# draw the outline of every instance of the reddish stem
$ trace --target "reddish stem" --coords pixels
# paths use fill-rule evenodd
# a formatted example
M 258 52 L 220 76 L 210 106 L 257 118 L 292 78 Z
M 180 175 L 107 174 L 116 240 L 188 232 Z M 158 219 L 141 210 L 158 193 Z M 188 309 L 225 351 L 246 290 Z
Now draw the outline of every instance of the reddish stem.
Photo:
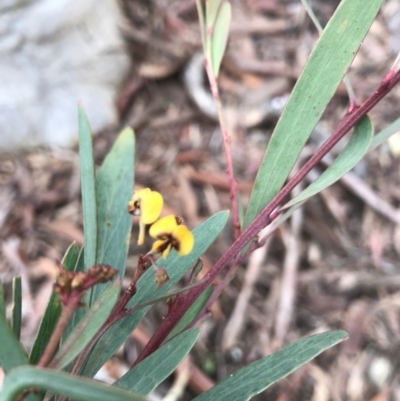
M 74 313 L 80 305 L 81 298 L 84 296 L 84 292 L 77 294 L 73 294 L 76 296 L 71 296 L 68 301 L 68 304 L 62 306 L 61 313 L 56 326 L 42 355 L 40 359 L 37 364 L 38 367 L 46 367 L 49 363 L 54 354 L 54 353 L 58 346 L 61 338 L 68 324 Z
M 130 299 L 136 294 L 136 286 L 138 281 L 146 269 L 147 267 L 147 262 L 149 255 L 139 257 L 138 265 L 129 287 L 125 291 L 123 295 L 119 300 L 116 306 L 102 326 L 96 333 L 80 354 L 78 355 L 73 364 L 70 371 L 71 374 L 78 374 L 93 348 L 102 335 L 114 324 L 120 319 L 126 316 L 130 311 L 125 309 L 125 308 Z
M 237 183 L 235 179 L 230 145 L 231 143 L 231 139 L 225 124 L 216 78 L 212 70 L 211 64 L 206 57 L 204 61 L 205 67 L 209 81 L 210 87 L 217 110 L 218 118 L 222 135 L 223 136 L 224 150 L 227 165 L 226 172 L 228 177 L 230 192 L 230 198 L 234 229 L 234 235 L 235 241 L 240 235 L 240 226 L 237 197 Z
M 333 134 L 301 168 L 287 183 L 240 236 L 235 241 L 210 270 L 203 279 L 204 281 L 190 291 L 183 297 L 176 301 L 170 312 L 162 322 L 148 343 L 139 355 L 135 363 L 136 364 L 154 352 L 163 342 L 170 332 L 201 293 L 210 285 L 220 273 L 233 259 L 241 250 L 244 246 L 248 243 L 265 227 L 272 222 L 271 215 L 279 205 L 299 182 L 305 177 L 346 133 L 352 128 L 385 96 L 386 96 L 395 85 L 400 82 L 400 72 L 393 69 L 391 69 L 381 83 L 376 91 L 359 107 L 354 109 L 346 114 Z

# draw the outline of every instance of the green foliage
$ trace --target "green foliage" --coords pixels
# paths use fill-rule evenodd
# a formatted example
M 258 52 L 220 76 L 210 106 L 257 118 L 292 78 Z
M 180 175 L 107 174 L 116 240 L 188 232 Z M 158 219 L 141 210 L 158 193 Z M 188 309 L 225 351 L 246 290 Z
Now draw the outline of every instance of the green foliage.
M 0 396 L 0 401 L 14 401 L 18 395 L 24 390 L 35 388 L 49 391 L 55 394 L 65 396 L 77 401 L 147 401 L 145 397 L 124 390 L 116 387 L 100 383 L 96 381 L 73 376 L 63 372 L 46 369 L 39 369 L 34 367 L 24 366 L 15 369 L 6 376 Z
M 84 250 L 85 272 L 92 266 L 96 264 L 97 246 L 97 206 L 95 182 L 95 174 L 93 150 L 92 135 L 89 123 L 83 107 L 79 104 L 78 108 L 79 130 L 79 146 L 80 162 L 81 182 L 82 208 L 84 232 L 84 242 L 85 246 Z
M 119 277 L 122 281 L 125 273 L 125 267 L 129 243 L 130 242 L 131 220 L 127 212 L 127 205 L 132 196 L 133 191 L 134 173 L 134 135 L 132 129 L 128 128 L 122 131 L 110 152 L 107 156 L 97 174 L 96 179 L 97 223 L 98 230 L 97 237 L 97 251 L 96 264 L 108 264 L 119 270 Z M 95 287 L 92 301 L 95 300 L 108 284 L 103 284 Z
M 127 253 L 130 238 L 131 222 L 127 217 L 127 205 L 132 195 L 133 189 L 134 161 L 134 138 L 133 131 L 129 128 L 125 129 L 120 135 L 102 165 L 96 177 L 94 171 L 94 162 L 91 130 L 84 109 L 79 105 L 79 133 L 82 193 L 82 206 L 84 219 L 84 266 L 86 271 L 95 264 L 109 264 L 118 269 L 120 280 L 124 276 Z M 104 284 L 96 286 L 90 297 L 85 298 L 89 306 L 108 285 Z
M 96 301 L 70 334 L 67 339 L 62 345 L 49 366 L 55 369 L 61 369 L 73 361 L 75 357 L 79 354 L 90 341 L 102 326 L 111 312 L 117 301 L 120 291 L 119 281 L 115 281 L 100 295 Z
M 92 133 L 83 107 L 79 105 L 79 137 L 84 237 L 84 246 L 80 250 L 75 243 L 67 250 L 62 264 L 68 273 L 64 278 L 69 284 L 68 289 L 75 295 L 81 279 L 95 265 L 109 265 L 119 271 L 117 281 L 102 281 L 84 294 L 82 307 L 76 308 L 82 298 L 77 298 L 73 315 L 66 329 L 56 337 L 52 351 L 46 353 L 65 310 L 61 306 L 59 295 L 53 292 L 38 331 L 29 359 L 19 341 L 21 318 L 21 285 L 19 279 L 14 280 L 12 320 L 10 325 L 6 318 L 3 288 L 0 282 L 0 364 L 6 374 L 0 401 L 13 401 L 22 391 L 33 388 L 43 390 L 41 395 L 28 394 L 27 400 L 37 400 L 43 397 L 45 391 L 76 400 L 89 401 L 140 401 L 177 368 L 199 337 L 199 328 L 187 329 L 203 309 L 212 295 L 213 287 L 197 287 L 200 296 L 186 309 L 182 309 L 173 326 L 157 344 L 163 344 L 111 386 L 81 376 L 93 377 L 103 364 L 114 354 L 140 322 L 153 304 L 177 295 L 175 306 L 188 299 L 187 295 L 195 285 L 209 283 L 203 280 L 175 292 L 175 287 L 191 268 L 199 265 L 199 259 L 214 242 L 227 223 L 228 212 L 217 213 L 193 230 L 195 247 L 187 256 L 179 256 L 174 249 L 165 260 L 161 258 L 156 261 L 157 269 L 165 269 L 169 280 L 159 288 L 155 280 L 155 271 L 147 264 L 126 303 L 119 310 L 120 283 L 124 277 L 132 220 L 126 209 L 134 188 L 134 132 L 129 128 L 123 130 L 96 174 L 93 154 Z M 241 219 L 247 227 L 281 188 L 308 138 L 344 76 L 383 0 L 371 0 L 366 8 L 364 0 L 342 0 L 334 15 L 327 25 L 306 64 L 272 136 L 257 177 L 246 214 L 240 200 Z M 345 331 L 331 331 L 302 339 L 240 370 L 195 399 L 245 401 L 295 370 L 325 350 L 346 338 Z M 356 126 L 347 146 L 317 180 L 284 206 L 285 211 L 272 223 L 271 227 L 281 223 L 308 199 L 336 181 L 354 167 L 367 151 L 373 149 L 400 129 L 400 118 L 371 140 L 374 131 L 370 117 L 364 117 Z M 217 77 L 227 42 L 232 8 L 227 0 L 207 0 L 204 5 L 198 0 L 197 4 L 206 63 L 210 77 Z M 75 375 L 62 372 L 75 360 Z M 34 367 L 40 361 L 41 366 L 51 366 L 53 370 Z M 51 356 L 50 362 L 44 363 L 42 354 Z M 76 284 L 68 281 L 69 277 L 78 277 Z M 60 293 L 59 281 L 56 290 Z
M 276 220 L 271 224 L 270 229 L 272 231 L 290 217 L 296 209 L 302 206 L 307 199 L 331 185 L 344 175 L 368 152 L 374 149 L 388 139 L 392 135 L 400 130 L 400 119 L 398 119 L 387 127 L 374 137 L 372 137 L 373 133 L 372 123 L 367 116 L 356 125 L 354 133 L 351 139 L 343 151 L 316 181 L 311 184 L 303 191 L 284 206 L 283 209 L 287 209 L 284 213 L 280 214 Z
M 221 63 L 226 47 L 228 39 L 230 20 L 231 22 L 231 6 L 228 0 L 215 0 L 207 1 L 204 9 L 200 0 L 196 0 L 197 8 L 199 16 L 202 39 L 205 57 L 207 62 L 211 64 L 211 70 L 215 78 L 218 76 Z
M 0 336 L 1 340 L 0 353 L 0 365 L 3 369 L 6 374 L 12 369 L 18 366 L 23 365 L 28 363 L 28 358 L 22 346 L 15 335 L 12 329 L 8 324 L 4 315 L 0 314 Z
M 85 173 L 81 170 L 82 190 L 82 203 L 83 213 L 96 214 L 83 223 L 88 225 L 87 239 L 85 225 L 85 245 L 78 261 L 76 269 L 86 271 L 94 264 L 108 264 L 119 270 L 119 276 L 122 281 L 124 275 L 126 260 L 130 238 L 131 220 L 127 212 L 127 205 L 132 195 L 133 189 L 134 161 L 134 135 L 132 130 L 128 128 L 121 132 L 114 145 L 104 161 L 96 176 L 92 176 L 93 166 L 93 153 L 91 149 L 91 135 L 90 128 L 83 110 L 80 109 L 80 144 L 83 144 L 83 150 L 80 148 L 80 156 L 86 166 Z M 88 291 L 84 298 L 84 307 L 76 311 L 66 332 L 67 335 L 83 317 L 87 312 L 89 307 L 109 284 L 98 284 L 93 290 Z M 86 203 L 84 195 L 85 188 L 88 193 Z M 91 248 L 87 250 L 86 244 Z M 87 263 L 87 257 L 91 262 Z
M 12 300 L 12 315 L 11 326 L 15 335 L 18 340 L 20 339 L 21 326 L 22 302 L 22 294 L 21 281 L 21 277 L 14 277 L 13 280 L 12 291 L 13 295 Z
M 244 222 L 244 227 L 248 226 L 262 209 L 268 204 L 281 188 L 307 140 L 343 78 L 361 43 L 382 4 L 382 0 L 371 0 L 366 8 L 364 0 L 342 0 L 335 13 L 327 25 L 313 50 L 303 71 L 296 84 L 274 131 L 255 181 Z
M 213 287 L 207 287 L 203 292 L 191 306 L 181 319 L 175 326 L 168 336 L 166 341 L 167 341 L 175 336 L 187 327 L 197 316 L 200 313 L 212 294 L 214 289 Z
M 165 294 L 178 282 L 215 240 L 222 230 L 227 222 L 228 216 L 228 212 L 220 212 L 210 218 L 205 222 L 193 230 L 196 245 L 192 252 L 187 256 L 181 257 L 173 250 L 166 260 L 161 259 L 157 263 L 160 268 L 164 268 L 168 272 L 169 280 L 159 289 L 154 280 L 154 271 L 148 270 L 141 278 L 137 284 L 137 290 L 135 295 L 128 304 L 130 308 Z M 82 373 L 86 376 L 94 376 L 106 360 L 110 358 L 123 343 L 130 334 L 139 323 L 151 306 L 147 306 L 136 311 L 132 314 L 126 317 L 121 319 L 108 330 L 97 343 L 90 356 Z
M 71 332 L 77 324 L 83 317 L 88 311 L 91 297 L 91 291 L 89 291 L 85 294 L 82 305 L 79 309 L 76 310 L 69 323 L 63 335 L 61 342 L 64 342 L 68 337 Z M 73 266 L 70 271 L 80 272 L 79 271 L 85 272 L 84 259 L 84 246 L 79 250 L 78 248 L 78 253 L 77 258 Z M 56 296 L 56 299 L 59 300 L 59 296 Z
M 369 150 L 370 151 L 374 150 L 375 148 L 379 146 L 383 143 L 391 136 L 400 131 L 400 118 L 398 118 L 392 123 L 388 125 L 388 126 L 375 136 L 373 137 L 370 145 Z
M 206 392 L 194 398 L 194 400 L 199 401 L 225 400 L 236 401 L 245 401 L 250 399 L 254 395 L 259 393 L 271 385 L 294 371 L 298 368 L 318 355 L 323 351 L 344 340 L 347 336 L 346 332 L 339 330 L 315 335 L 297 341 L 269 356 L 263 358 L 241 369 L 224 380 Z
M 61 312 L 61 306 L 58 295 L 54 292 L 53 292 L 48 303 L 45 313 L 41 321 L 37 335 L 30 353 L 29 360 L 31 364 L 36 364 L 39 360 L 53 332 Z M 79 248 L 74 242 L 68 249 L 62 261 L 62 264 L 66 270 L 73 271 L 77 262 L 79 254 Z
M 185 357 L 193 346 L 199 335 L 199 329 L 195 328 L 182 333 L 164 345 L 143 361 L 130 370 L 120 379 L 116 381 L 113 385 L 143 395 L 147 395 L 159 384 L 173 372 Z
M 354 132 L 349 142 L 346 147 L 326 170 L 311 184 L 297 196 L 285 205 L 286 209 L 298 203 L 302 203 L 309 198 L 313 196 L 334 183 L 354 167 L 362 158 L 368 150 L 370 145 L 373 134 L 373 127 L 370 118 L 366 115 L 356 126 Z

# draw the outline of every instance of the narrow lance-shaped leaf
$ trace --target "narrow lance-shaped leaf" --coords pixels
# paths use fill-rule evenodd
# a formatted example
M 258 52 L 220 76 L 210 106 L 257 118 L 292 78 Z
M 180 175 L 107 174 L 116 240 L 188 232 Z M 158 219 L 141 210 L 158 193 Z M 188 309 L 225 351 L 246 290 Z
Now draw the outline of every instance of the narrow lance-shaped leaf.
M 382 0 L 370 0 L 366 8 L 364 0 L 342 0 L 333 16 L 327 25 L 310 56 L 306 65 L 294 88 L 270 141 L 254 185 L 245 219 L 244 226 L 248 226 L 262 209 L 268 204 L 281 188 L 308 138 L 343 78 L 361 43 L 382 4 Z
M 85 270 L 87 271 L 90 267 L 96 264 L 97 232 L 97 213 L 94 164 L 92 137 L 90 126 L 86 115 L 82 105 L 78 104 L 79 133 L 79 146 L 80 162 L 81 182 L 82 204 L 84 235 Z
M 225 400 L 234 401 L 245 401 L 264 390 L 274 383 L 283 378 L 314 358 L 325 350 L 342 341 L 347 337 L 347 333 L 343 331 L 339 330 L 322 333 L 308 337 L 295 342 L 271 355 L 270 355 L 243 368 L 231 375 L 226 379 L 209 390 L 194 398 L 197 401 Z
M 14 277 L 13 280 L 12 291 L 13 289 L 12 306 L 12 319 L 11 324 L 13 331 L 15 335 L 18 340 L 20 339 L 21 328 L 22 312 L 22 296 L 21 277 Z
M 202 0 L 196 0 L 196 4 L 199 20 L 201 35 L 202 43 L 204 51 L 206 47 L 206 27 L 205 16 L 203 7 L 202 2 Z
M 364 153 L 365 149 L 371 138 L 372 132 L 372 124 L 368 123 L 368 120 L 362 120 L 357 126 L 352 138 L 344 151 L 344 156 L 341 153 L 341 158 L 345 156 L 346 162 L 342 163 L 337 158 L 332 165 L 327 168 L 323 174 L 325 174 L 327 179 L 320 177 L 304 191 L 284 206 L 284 210 L 268 227 L 267 235 L 275 231 L 277 227 L 287 219 L 313 195 L 319 192 L 338 179 L 339 179 L 354 166 Z M 354 147 L 360 141 L 361 145 L 360 149 L 355 149 L 356 156 L 352 154 Z M 367 128 L 365 132 L 361 129 L 363 127 Z M 369 145 L 368 150 L 371 149 Z
M 33 388 L 43 390 L 78 401 L 147 401 L 145 397 L 116 387 L 107 385 L 96 381 L 71 375 L 60 371 L 55 371 L 47 369 L 40 369 L 28 366 L 24 366 L 15 369 L 6 376 L 4 381 L 2 390 L 0 393 L 0 401 L 14 401 L 24 390 L 28 390 Z
M 76 310 L 71 319 L 66 329 L 63 334 L 61 342 L 62 344 L 66 340 L 71 332 L 76 326 L 78 322 L 82 319 L 89 309 L 90 302 L 91 296 L 91 292 L 89 289 L 85 294 L 82 300 L 82 306 Z M 81 271 L 85 271 L 84 258 L 84 245 L 80 251 L 76 261 L 75 267 L 74 267 L 73 271 L 77 272 Z
M 370 145 L 371 139 L 373 135 L 373 126 L 371 120 L 367 115 L 356 125 L 353 135 L 346 147 L 338 156 L 334 161 L 318 178 L 296 197 L 286 204 L 284 208 L 288 208 L 297 203 L 302 202 L 331 185 L 352 169 L 362 158 L 368 150 Z
M 373 150 L 384 142 L 390 137 L 396 133 L 400 132 L 400 118 L 398 118 L 379 133 L 375 136 L 372 139 L 369 149 L 369 152 Z
M 212 38 L 214 27 L 222 1 L 223 0 L 207 0 L 205 3 L 205 44 L 204 48 L 205 62 L 211 63 L 211 70 L 212 68 Z
M 205 12 L 206 22 L 207 32 L 211 34 L 216 21 L 220 10 L 221 5 L 224 0 L 207 0 L 205 3 Z
M 117 282 L 113 282 L 99 297 L 68 337 L 50 363 L 49 367 L 56 369 L 62 369 L 72 361 L 84 348 L 90 341 L 104 323 L 115 305 L 120 292 L 120 285 L 119 280 Z
M 0 337 L 1 341 L 0 354 L 0 365 L 3 369 L 6 374 L 12 369 L 18 366 L 23 365 L 28 363 L 28 359 L 27 355 L 18 340 L 13 331 L 7 322 L 5 316 L 0 314 Z
M 127 255 L 130 238 L 132 219 L 127 210 L 128 203 L 132 196 L 133 191 L 134 173 L 134 134 L 132 129 L 128 128 L 122 131 L 103 163 L 97 174 L 96 179 L 97 221 L 98 232 L 97 255 L 96 260 L 98 264 L 108 264 L 119 270 L 119 277 L 122 281 L 124 275 Z M 107 283 L 98 285 L 93 288 L 91 302 L 95 301 L 99 295 L 110 283 Z
M 172 340 L 168 342 L 143 361 L 130 370 L 112 385 L 147 396 L 154 388 L 168 377 L 177 367 L 185 357 L 198 339 L 199 331 L 198 327 L 187 331 L 177 336 Z
M 231 18 L 231 6 L 229 1 L 224 0 L 221 5 L 216 19 L 213 27 L 211 44 L 212 70 L 216 78 L 218 76 L 221 63 L 226 47 L 228 39 L 229 30 Z
M 40 324 L 29 358 L 31 364 L 35 364 L 38 362 L 53 332 L 59 318 L 61 311 L 61 305 L 58 294 L 53 291 Z M 61 262 L 65 269 L 69 271 L 73 271 L 76 265 L 79 254 L 79 248 L 74 242 L 68 249 L 63 258 L 62 262 Z
M 197 316 L 201 311 L 206 304 L 208 300 L 213 292 L 214 288 L 213 286 L 206 288 L 203 292 L 196 300 L 187 311 L 181 319 L 167 337 L 166 341 L 168 341 L 179 333 L 187 327 Z

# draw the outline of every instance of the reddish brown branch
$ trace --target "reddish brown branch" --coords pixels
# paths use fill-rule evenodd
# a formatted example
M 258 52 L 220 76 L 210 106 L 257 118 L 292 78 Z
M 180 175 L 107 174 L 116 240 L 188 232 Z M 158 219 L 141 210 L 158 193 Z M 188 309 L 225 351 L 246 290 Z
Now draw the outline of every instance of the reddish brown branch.
M 237 184 L 235 179 L 231 151 L 231 139 L 226 126 L 223 114 L 216 78 L 212 70 L 211 64 L 207 58 L 205 58 L 205 68 L 209 79 L 210 87 L 215 103 L 222 136 L 223 136 L 224 150 L 226 161 L 226 171 L 229 183 L 230 193 L 230 198 L 234 229 L 234 238 L 237 239 L 240 235 L 240 226 L 237 195 Z
M 277 209 L 280 204 L 292 190 L 320 161 L 344 135 L 348 132 L 384 97 L 389 93 L 392 88 L 400 82 L 400 72 L 392 67 L 377 89 L 361 106 L 350 111 L 346 114 L 336 130 L 332 135 L 287 183 L 239 237 L 235 241 L 206 275 L 203 282 L 176 301 L 173 307 L 158 328 L 146 346 L 139 355 L 135 363 L 136 364 L 154 352 L 163 342 L 188 309 L 203 291 L 212 284 L 215 279 L 220 273 L 251 240 L 265 227 L 271 223 L 273 219 L 280 215 Z

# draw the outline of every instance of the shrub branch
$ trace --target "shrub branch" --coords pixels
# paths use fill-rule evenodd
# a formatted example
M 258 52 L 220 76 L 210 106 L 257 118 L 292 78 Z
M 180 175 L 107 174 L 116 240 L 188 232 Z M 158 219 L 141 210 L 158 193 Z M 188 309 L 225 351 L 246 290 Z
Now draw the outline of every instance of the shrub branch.
M 396 62 L 384 78 L 377 89 L 361 106 L 350 108 L 333 134 L 299 170 L 287 183 L 261 212 L 242 234 L 240 235 L 210 270 L 203 279 L 203 282 L 191 290 L 185 295 L 178 298 L 169 312 L 140 354 L 134 364 L 135 365 L 155 351 L 163 342 L 174 327 L 197 298 L 207 287 L 211 285 L 218 275 L 261 230 L 272 222 L 280 213 L 278 208 L 281 203 L 289 194 L 335 145 L 347 133 L 381 100 L 390 92 L 392 88 L 400 82 L 400 72 Z

